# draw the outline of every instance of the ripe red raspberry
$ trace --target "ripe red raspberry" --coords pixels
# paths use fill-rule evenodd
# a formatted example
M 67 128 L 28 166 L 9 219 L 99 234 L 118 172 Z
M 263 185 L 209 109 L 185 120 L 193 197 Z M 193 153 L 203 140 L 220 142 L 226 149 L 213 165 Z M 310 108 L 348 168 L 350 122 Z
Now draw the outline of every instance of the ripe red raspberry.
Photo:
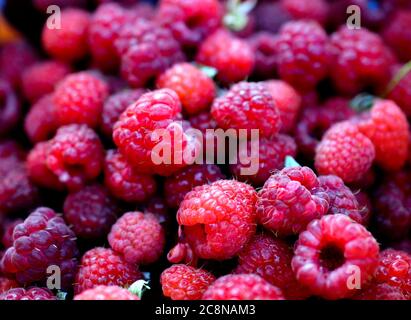
M 266 32 L 259 32 L 250 37 L 249 42 L 255 54 L 255 63 L 254 67 L 253 74 L 260 78 L 269 79 L 274 77 L 277 73 L 277 68 L 278 66 L 276 53 L 277 51 L 277 43 L 276 38 L 273 34 Z
M 2 164 L 0 168 L 6 168 L 6 170 L 10 168 L 11 167 L 3 167 L 3 165 L 7 159 L 14 161 L 14 163 L 23 161 L 26 157 L 26 153 L 25 152 L 22 148 L 16 141 L 12 140 L 1 140 L 0 143 L 0 157 L 1 161 L 0 163 Z M 0 173 L 4 171 L 0 171 L 0 172 Z
M 401 60 L 406 61 L 411 60 L 411 48 L 410 41 L 411 39 L 409 34 L 406 30 L 408 29 L 411 24 L 411 11 L 403 10 L 398 10 L 390 20 L 387 24 L 382 33 L 384 39 L 387 44 L 394 50 L 396 54 Z
M 69 8 L 61 11 L 61 28 L 55 28 L 57 26 L 49 27 L 49 22 L 52 23 L 52 21 L 47 20 L 43 28 L 42 37 L 42 43 L 45 50 L 49 55 L 56 59 L 68 62 L 73 62 L 84 58 L 88 52 L 88 32 L 90 20 L 89 13 L 81 9 Z
M 272 96 L 277 107 L 280 113 L 280 117 L 282 124 L 281 132 L 286 132 L 286 133 L 294 131 L 294 130 L 299 113 L 301 105 L 301 97 L 292 86 L 283 81 L 279 80 L 270 80 L 265 82 L 269 92 Z
M 406 116 L 411 116 L 411 71 L 403 77 L 389 93 L 386 98 L 395 102 L 402 110 Z
M 156 180 L 152 176 L 139 173 L 135 167 L 131 166 L 121 154 L 114 150 L 109 150 L 107 153 L 104 168 L 104 183 L 111 193 L 118 198 L 127 202 L 143 202 L 151 197 L 156 192 L 157 186 Z
M 58 127 L 52 95 L 46 95 L 41 98 L 32 106 L 25 119 L 24 126 L 25 131 L 31 142 L 35 143 L 38 142 L 47 140 L 53 137 Z
M 95 179 L 100 173 L 103 165 L 104 157 L 104 151 L 98 136 L 93 130 L 84 125 L 73 124 L 59 128 L 55 136 L 51 141 L 46 163 L 48 168 L 60 179 L 58 180 L 71 190 L 78 189 L 87 182 Z
M 325 25 L 328 19 L 329 8 L 326 0 L 316 0 L 308 2 L 301 0 L 281 0 L 280 2 L 282 7 L 296 20 L 301 19 L 307 19 L 317 21 L 320 25 Z
M 71 123 L 86 124 L 94 129 L 100 122 L 101 114 L 104 102 L 108 95 L 108 87 L 106 83 L 99 78 L 88 72 L 79 72 L 68 76 L 61 81 L 54 92 L 53 102 L 55 106 L 56 117 L 60 125 L 73 124 Z
M 409 127 L 406 116 L 398 106 L 393 102 L 389 100 L 377 100 L 370 111 L 362 114 L 358 122 L 358 126 L 360 131 L 371 140 L 375 147 L 376 161 L 381 167 L 387 170 L 397 170 L 403 167 L 408 157 L 409 143 Z
M 256 210 L 259 221 L 264 227 L 283 236 L 297 234 L 303 231 L 309 222 L 316 218 L 320 218 L 327 213 L 329 207 L 327 194 L 320 188 L 318 179 L 314 172 L 308 167 L 289 167 L 275 173 L 265 182 L 264 187 L 260 190 L 258 200 L 256 206 Z
M 236 163 L 230 165 L 230 171 L 236 178 L 242 181 L 247 181 L 257 186 L 263 185 L 273 172 L 283 169 L 286 156 L 290 156 L 295 157 L 297 152 L 296 144 L 293 138 L 286 135 L 280 134 L 270 139 L 263 138 L 255 139 L 240 143 Z
M 232 86 L 228 92 L 223 96 L 215 100 L 212 106 L 211 113 L 214 118 L 222 129 L 258 129 L 261 137 L 271 137 L 277 134 L 281 127 L 281 121 L 279 112 L 270 93 L 264 83 L 242 82 Z M 265 122 L 260 120 L 265 118 Z
M 0 276 L 0 295 L 7 291 L 11 289 L 16 288 L 18 287 L 18 283 L 14 280 L 9 279 L 5 277 Z
M 120 117 L 119 121 L 115 125 L 113 131 L 113 138 L 120 151 L 135 168 L 142 173 L 155 173 L 161 175 L 170 175 L 187 165 L 187 159 L 192 160 L 191 156 L 197 156 L 200 144 L 196 136 L 189 135 L 186 129 L 181 121 L 175 121 L 180 117 L 181 107 L 181 103 L 176 93 L 169 89 L 160 89 L 142 95 L 138 101 L 126 109 Z
M 159 259 L 163 252 L 165 240 L 165 234 L 163 228 L 154 215 L 148 214 L 145 215 L 140 212 L 130 212 L 123 215 L 113 226 L 108 236 L 109 243 L 113 250 L 123 255 L 126 261 L 130 263 L 144 264 L 150 264 L 155 262 Z
M 137 101 L 145 91 L 144 89 L 126 89 L 112 95 L 105 101 L 102 112 L 101 130 L 107 137 L 112 138 L 113 127 L 115 123 L 119 118 L 122 113 L 126 110 L 128 106 Z
M 6 135 L 10 131 L 16 126 L 20 118 L 21 114 L 21 107 L 20 103 L 16 94 L 9 83 L 5 81 L 0 78 L 0 136 Z
M 82 292 L 74 297 L 74 300 L 140 300 L 138 297 L 127 290 L 118 286 L 108 286 L 102 285 Z
M 310 296 L 308 290 L 298 283 L 292 270 L 291 266 L 291 262 L 293 255 L 292 247 L 283 240 L 275 238 L 272 235 L 263 234 L 255 236 L 239 254 L 239 263 L 234 273 L 241 274 L 256 274 L 275 286 L 281 289 L 287 299 L 304 299 Z
M 76 295 L 86 290 L 102 285 L 110 286 L 115 285 L 122 287 L 127 287 L 136 281 L 142 278 L 142 276 L 137 266 L 126 262 L 122 256 L 116 253 L 111 249 L 97 247 L 88 251 L 83 255 L 76 277 L 74 288 Z
M 26 288 L 13 288 L 0 294 L 0 300 L 58 300 L 54 295 L 49 289 L 45 288 L 34 287 Z
M 368 286 L 353 298 L 363 300 L 411 300 L 411 256 L 404 252 L 391 249 L 386 249 L 380 253 L 379 262 L 374 279 L 369 286 Z
M 205 292 L 202 298 L 204 300 L 284 300 L 281 290 L 271 284 L 259 276 L 254 274 L 240 274 L 238 275 L 228 275 L 218 278 Z
M 362 179 L 371 167 L 375 157 L 375 149 L 373 144 L 369 138 L 359 130 L 357 126 L 351 122 L 345 121 L 333 125 L 324 135 L 320 143 L 316 148 L 315 163 L 315 167 L 320 174 L 325 175 L 332 174 L 338 176 L 345 182 L 355 182 Z
M 308 92 L 315 88 L 317 84 L 327 76 L 329 71 L 330 61 L 329 44 L 328 37 L 324 29 L 314 21 L 306 20 L 288 22 L 282 27 L 278 36 L 277 45 L 278 50 L 277 57 L 279 66 L 278 70 L 280 77 L 302 92 Z
M 14 241 L 13 246 L 7 249 L 1 261 L 2 269 L 6 274 L 13 275 L 20 284 L 29 284 L 35 282 L 44 283 L 48 275 L 47 270 L 49 266 L 54 265 L 58 266 L 61 271 L 61 282 L 62 288 L 66 288 L 70 287 L 74 279 L 77 266 L 77 256 L 78 252 L 75 240 L 75 236 L 71 229 L 66 225 L 62 217 L 57 216 L 55 212 L 51 209 L 42 207 L 37 209 L 28 216 L 23 223 L 17 225 L 14 229 L 13 237 Z
M 203 294 L 210 285 L 215 281 L 215 277 L 210 273 L 204 270 L 181 264 L 173 265 L 162 272 L 160 279 L 164 296 L 169 297 L 173 300 L 201 300 Z
M 23 92 L 25 96 L 29 101 L 33 103 L 35 102 L 45 95 L 53 92 L 56 84 L 72 71 L 69 66 L 59 61 L 50 60 L 48 61 L 40 62 L 33 65 L 29 67 L 23 72 L 22 77 L 22 86 Z
M 121 209 L 118 203 L 112 198 L 104 187 L 99 185 L 91 185 L 93 186 L 88 186 L 74 193 L 69 194 L 65 200 L 63 210 L 65 220 L 71 225 L 74 232 L 78 237 L 89 239 L 98 239 L 106 236 L 110 230 L 111 226 L 114 224 Z
M 256 226 L 255 211 L 254 207 L 257 197 L 256 191 L 249 185 L 233 180 L 220 180 L 213 183 L 197 187 L 186 195 L 177 213 L 177 221 L 182 226 L 184 235 L 187 241 L 191 246 L 198 257 L 205 259 L 209 259 L 222 260 L 231 258 L 238 253 L 255 232 Z
M 350 286 L 350 278 L 353 274 L 359 276 L 355 279 L 361 286 L 366 284 L 371 279 L 378 264 L 379 247 L 377 242 L 365 227 L 355 222 L 345 215 L 337 214 L 333 215 L 327 215 L 318 220 L 311 221 L 306 230 L 300 234 L 292 261 L 292 267 L 299 282 L 304 285 L 314 294 L 326 299 L 340 299 L 354 295 L 356 290 Z
M 255 59 L 254 53 L 251 46 L 245 41 L 235 37 L 225 30 L 221 29 L 208 36 L 201 45 L 197 54 L 196 61 L 201 64 L 215 68 L 218 72 L 216 78 L 225 85 L 244 80 L 251 74 L 254 67 Z
M 12 246 L 13 246 L 13 241 L 14 243 L 13 236 L 14 228 L 19 224 L 23 222 L 23 220 L 19 219 L 15 219 L 17 220 L 7 221 L 5 222 L 3 226 L 3 233 L 1 241 L 2 245 L 3 243 L 4 248 L 8 248 Z
M 193 115 L 208 110 L 212 103 L 216 94 L 216 89 L 213 80 L 200 70 L 194 66 L 188 63 L 181 63 L 175 65 L 163 73 L 157 80 L 157 88 L 168 88 L 174 90 L 180 98 L 183 110 L 189 115 Z
M 331 45 L 332 61 L 331 76 L 336 87 L 339 91 L 345 94 L 354 94 L 359 92 L 364 88 L 370 85 L 385 83 L 389 77 L 390 60 L 388 57 L 387 49 L 379 35 L 373 33 L 364 28 L 357 30 L 352 30 L 345 27 L 342 27 L 331 36 Z
M 117 51 L 121 57 L 121 73 L 123 78 L 133 87 L 142 87 L 148 82 L 156 77 L 174 64 L 185 59 L 178 42 L 173 37 L 170 31 L 151 22 L 143 19 L 137 19 L 136 21 L 127 24 L 123 27 L 115 44 Z

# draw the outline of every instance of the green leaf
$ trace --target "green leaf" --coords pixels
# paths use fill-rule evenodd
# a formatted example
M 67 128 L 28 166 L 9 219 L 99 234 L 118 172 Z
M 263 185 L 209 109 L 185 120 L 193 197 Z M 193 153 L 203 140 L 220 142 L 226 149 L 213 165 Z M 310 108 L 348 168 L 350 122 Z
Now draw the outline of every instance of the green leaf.
M 352 109 L 358 112 L 360 112 L 368 110 L 372 107 L 375 101 L 376 97 L 370 94 L 366 93 L 361 93 L 355 97 L 350 101 L 350 105 Z
M 286 168 L 297 167 L 301 167 L 301 166 L 294 158 L 290 156 L 286 156 L 285 161 L 285 166 Z
M 249 14 L 255 7 L 257 3 L 257 0 L 247 0 L 243 1 L 239 0 L 228 0 L 227 5 L 227 13 L 223 19 L 224 25 L 228 28 L 235 31 L 240 31 L 245 28 L 248 22 L 249 18 Z
M 137 296 L 141 299 L 143 295 L 144 291 L 152 289 L 148 286 L 149 282 L 145 280 L 141 279 L 133 283 L 128 289 L 131 293 Z

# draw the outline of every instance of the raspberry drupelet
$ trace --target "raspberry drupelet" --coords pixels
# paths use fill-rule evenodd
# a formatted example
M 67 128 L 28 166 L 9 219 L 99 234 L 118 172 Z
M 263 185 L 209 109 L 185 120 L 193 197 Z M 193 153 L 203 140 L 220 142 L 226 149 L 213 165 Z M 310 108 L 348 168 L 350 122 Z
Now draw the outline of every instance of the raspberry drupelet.
M 18 219 L 9 221 L 6 220 L 3 224 L 3 234 L 1 240 L 1 242 L 6 249 L 12 246 L 13 246 L 13 241 L 14 243 L 13 236 L 14 228 L 19 224 L 23 222 L 23 220 L 21 219 Z
M 46 288 L 32 287 L 26 288 L 28 289 L 22 288 L 13 288 L 0 294 L 0 300 L 57 300 L 56 296 L 48 289 Z
M 52 209 L 42 207 L 37 209 L 28 216 L 25 221 L 14 228 L 13 237 L 13 246 L 7 249 L 1 261 L 2 270 L 8 275 L 14 276 L 19 283 L 25 285 L 33 283 L 45 283 L 48 275 L 47 270 L 49 266 L 54 265 L 58 266 L 61 271 L 61 282 L 62 288 L 70 288 L 73 282 L 77 266 L 77 259 L 78 251 L 73 231 L 66 225 L 62 217 L 58 216 Z
M 252 236 L 256 230 L 255 204 L 257 197 L 256 191 L 249 185 L 233 180 L 220 180 L 213 183 L 197 187 L 186 195 L 177 213 L 177 220 L 183 231 L 184 237 L 191 246 L 198 257 L 205 259 L 225 260 L 231 258 L 241 250 L 245 244 Z
M 299 282 L 304 285 L 314 294 L 323 298 L 332 300 L 346 298 L 355 294 L 357 285 L 363 286 L 372 279 L 375 270 L 378 264 L 379 247 L 377 242 L 366 228 L 341 214 L 327 215 L 310 223 L 305 231 L 300 234 L 295 250 L 295 254 L 292 260 L 292 267 Z M 350 278 L 354 273 L 356 276 L 356 286 L 350 287 Z
M 280 289 L 274 286 L 259 276 L 254 274 L 240 274 L 238 275 L 228 275 L 218 278 L 205 292 L 202 298 L 204 300 L 285 300 Z
M 210 273 L 202 269 L 197 269 L 193 267 L 181 264 L 175 264 L 163 271 L 160 278 L 160 282 L 162 286 L 163 296 L 169 297 L 173 300 L 200 300 L 207 289 L 215 280 L 215 277 Z
M 83 256 L 76 275 L 74 289 L 76 295 L 84 291 L 101 285 L 110 286 L 115 285 L 121 287 L 128 287 L 136 281 L 142 278 L 142 275 L 138 269 L 138 265 L 131 264 L 125 261 L 123 257 L 112 250 L 112 249 L 97 247 L 86 252 Z
M 21 115 L 21 105 L 16 93 L 8 82 L 0 78 L 0 136 L 6 135 L 10 131 L 15 127 L 19 120 Z
M 259 192 L 259 196 L 256 205 L 256 211 L 259 222 L 267 229 L 283 236 L 297 234 L 303 231 L 309 222 L 315 219 L 320 218 L 327 213 L 329 206 L 329 197 L 320 187 L 319 180 L 313 171 L 307 167 L 287 167 L 282 170 L 273 174 L 265 183 L 263 187 Z
M 73 125 L 64 126 L 59 128 L 55 136 L 50 142 L 50 148 L 47 156 L 46 165 L 69 190 L 77 190 L 86 183 L 95 179 L 100 173 L 102 169 L 104 160 L 104 150 L 97 134 L 91 129 L 84 125 L 73 124 Z
M 118 286 L 108 286 L 102 285 L 96 287 L 92 289 L 86 290 L 74 296 L 74 300 L 120 300 L 122 301 L 127 300 L 140 300 L 137 296 L 133 294 L 128 290 Z
M 14 288 L 18 288 L 18 283 L 14 280 L 6 278 L 7 277 L 0 276 L 0 295 L 9 290 Z

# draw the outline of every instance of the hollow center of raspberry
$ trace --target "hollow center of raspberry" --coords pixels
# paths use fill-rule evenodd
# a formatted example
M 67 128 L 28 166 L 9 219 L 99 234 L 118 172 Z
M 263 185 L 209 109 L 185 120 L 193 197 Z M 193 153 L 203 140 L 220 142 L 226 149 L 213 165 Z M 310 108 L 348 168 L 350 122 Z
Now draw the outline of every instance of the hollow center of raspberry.
M 321 250 L 320 255 L 320 265 L 330 271 L 332 271 L 338 268 L 344 264 L 345 259 L 343 253 L 341 249 L 334 245 L 328 245 Z

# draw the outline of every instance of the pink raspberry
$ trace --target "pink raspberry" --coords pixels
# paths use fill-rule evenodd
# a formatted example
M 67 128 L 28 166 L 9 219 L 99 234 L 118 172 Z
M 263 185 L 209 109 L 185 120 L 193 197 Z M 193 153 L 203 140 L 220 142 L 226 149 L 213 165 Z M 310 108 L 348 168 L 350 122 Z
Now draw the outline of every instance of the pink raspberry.
M 122 288 L 118 286 L 108 286 L 102 285 L 94 288 L 86 290 L 75 296 L 73 300 L 122 300 L 120 301 L 129 300 L 140 300 L 138 297 L 126 289 Z
M 409 33 L 406 31 L 411 23 L 411 11 L 407 10 L 398 10 L 390 20 L 385 27 L 382 34 L 385 41 L 395 52 L 400 59 L 404 61 L 409 61 L 411 58 L 411 48 L 410 41 L 411 39 Z
M 54 295 L 49 289 L 45 288 L 34 287 L 26 288 L 13 288 L 0 294 L 0 300 L 58 300 Z
M 327 0 L 315 0 L 308 2 L 301 0 L 281 0 L 280 2 L 282 7 L 296 20 L 301 19 L 307 19 L 317 21 L 320 25 L 325 25 L 328 19 L 329 7 Z

